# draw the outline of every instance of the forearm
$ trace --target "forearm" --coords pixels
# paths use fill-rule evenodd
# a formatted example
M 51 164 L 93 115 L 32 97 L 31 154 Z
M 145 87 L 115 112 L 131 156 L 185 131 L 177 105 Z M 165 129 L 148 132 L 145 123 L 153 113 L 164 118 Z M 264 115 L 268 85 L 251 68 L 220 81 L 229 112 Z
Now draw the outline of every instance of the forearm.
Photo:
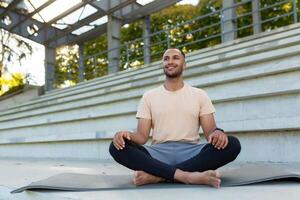
M 208 140 L 206 141 L 208 141 L 210 134 L 211 134 L 215 131 L 217 127 L 215 126 L 212 127 L 204 131 L 205 138 Z
M 148 139 L 148 138 L 139 133 L 135 132 L 131 132 L 130 137 L 131 141 L 137 144 L 142 145 L 146 143 Z

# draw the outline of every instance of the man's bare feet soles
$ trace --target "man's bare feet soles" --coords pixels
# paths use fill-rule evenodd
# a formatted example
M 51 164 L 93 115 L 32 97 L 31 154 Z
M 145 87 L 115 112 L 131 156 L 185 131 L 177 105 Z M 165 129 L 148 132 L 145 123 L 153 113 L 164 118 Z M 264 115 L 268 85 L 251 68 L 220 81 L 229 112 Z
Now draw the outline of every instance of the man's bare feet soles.
M 218 171 L 214 170 L 207 170 L 209 171 L 199 172 L 189 172 L 187 175 L 188 184 L 203 184 L 212 186 L 216 188 L 219 188 L 221 183 L 220 174 Z
M 147 173 L 143 171 L 136 171 L 134 172 L 133 183 L 138 186 L 148 184 L 152 184 L 162 182 L 165 180 L 163 178 L 152 175 Z

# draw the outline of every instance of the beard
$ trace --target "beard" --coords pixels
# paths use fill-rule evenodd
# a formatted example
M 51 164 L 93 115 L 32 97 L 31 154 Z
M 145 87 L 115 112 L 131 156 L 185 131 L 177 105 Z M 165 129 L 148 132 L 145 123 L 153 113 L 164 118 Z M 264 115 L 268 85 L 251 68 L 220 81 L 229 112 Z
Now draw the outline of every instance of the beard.
M 181 76 L 183 71 L 182 69 L 179 69 L 173 72 L 169 72 L 168 70 L 164 68 L 163 71 L 164 69 L 164 74 L 165 74 L 167 78 L 177 78 Z

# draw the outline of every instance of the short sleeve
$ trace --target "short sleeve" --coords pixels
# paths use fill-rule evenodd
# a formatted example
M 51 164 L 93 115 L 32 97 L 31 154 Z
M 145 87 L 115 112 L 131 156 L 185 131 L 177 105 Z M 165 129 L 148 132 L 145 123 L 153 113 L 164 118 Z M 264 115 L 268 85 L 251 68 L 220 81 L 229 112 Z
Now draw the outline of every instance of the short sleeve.
M 205 91 L 204 91 L 202 92 L 201 93 L 200 100 L 201 102 L 200 107 L 200 111 L 199 116 L 204 116 L 202 115 L 210 114 L 215 112 L 215 109 L 213 105 L 211 100 Z
M 149 102 L 147 100 L 146 94 L 145 96 L 144 94 L 140 101 L 137 112 L 136 117 L 136 118 L 151 119 L 152 119 L 151 115 L 151 111 Z

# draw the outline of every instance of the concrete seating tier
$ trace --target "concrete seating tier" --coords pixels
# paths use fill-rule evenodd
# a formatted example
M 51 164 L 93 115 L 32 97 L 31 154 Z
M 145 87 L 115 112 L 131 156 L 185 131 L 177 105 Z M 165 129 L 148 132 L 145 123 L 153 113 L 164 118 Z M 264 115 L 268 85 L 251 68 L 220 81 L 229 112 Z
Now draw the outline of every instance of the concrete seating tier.
M 242 162 L 251 161 L 300 162 L 296 147 L 300 142 L 300 68 L 300 25 L 296 24 L 268 32 L 194 52 L 187 55 L 187 68 L 184 73 L 185 81 L 192 85 L 206 90 L 213 102 L 217 110 L 215 115 L 219 126 L 223 128 L 230 134 L 235 135 L 240 138 L 243 150 L 238 159 Z M 155 62 L 140 69 L 125 71 L 81 83 L 73 87 L 51 91 L 42 96 L 26 103 L 0 111 L 0 157 L 57 158 L 88 159 L 110 159 L 107 148 L 111 139 L 117 130 L 135 130 L 136 126 L 135 114 L 139 100 L 144 92 L 163 83 L 164 79 L 161 62 Z

